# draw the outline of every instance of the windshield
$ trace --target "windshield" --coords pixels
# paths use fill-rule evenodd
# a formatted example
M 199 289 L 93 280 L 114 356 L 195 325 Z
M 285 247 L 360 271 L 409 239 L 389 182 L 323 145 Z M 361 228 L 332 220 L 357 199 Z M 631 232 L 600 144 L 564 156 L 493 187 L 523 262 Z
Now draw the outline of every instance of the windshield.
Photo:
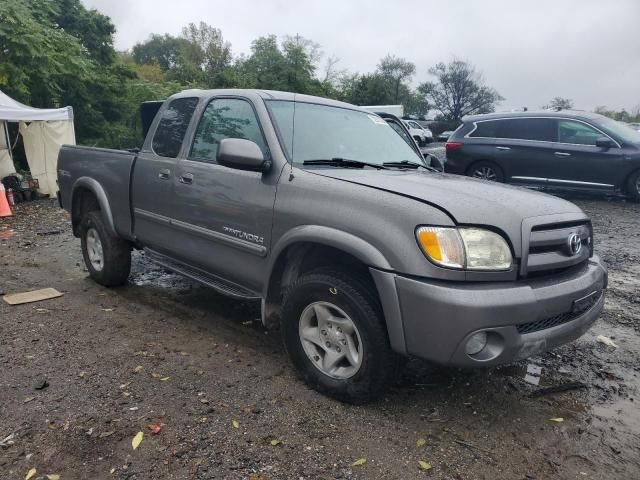
M 618 137 L 627 143 L 640 143 L 640 132 L 635 131 L 634 129 L 625 124 L 606 117 L 598 118 L 598 124 L 600 125 L 614 135 Z
M 267 102 L 274 121 L 280 133 L 287 154 L 294 163 L 303 163 L 304 161 L 340 158 L 365 162 L 381 165 L 386 162 L 412 161 L 423 163 L 413 148 L 409 145 L 389 126 L 385 120 L 375 115 L 339 107 L 297 102 L 272 100 Z

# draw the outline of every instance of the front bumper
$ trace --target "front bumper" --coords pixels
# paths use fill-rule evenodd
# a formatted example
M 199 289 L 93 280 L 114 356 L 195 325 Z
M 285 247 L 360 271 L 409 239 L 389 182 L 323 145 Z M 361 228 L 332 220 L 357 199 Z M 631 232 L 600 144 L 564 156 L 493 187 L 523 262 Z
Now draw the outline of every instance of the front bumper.
M 598 256 L 594 256 L 582 265 L 571 270 L 549 277 L 511 282 L 473 283 L 446 282 L 414 279 L 396 275 L 395 282 L 404 338 L 405 353 L 443 364 L 471 367 L 476 366 L 490 366 L 513 362 L 548 350 L 576 339 L 587 331 L 602 311 L 604 303 L 604 291 L 607 286 L 607 270 Z M 468 355 L 465 350 L 467 339 L 481 331 L 488 333 L 488 346 L 476 355 Z M 591 299 L 591 303 L 584 307 L 584 298 Z

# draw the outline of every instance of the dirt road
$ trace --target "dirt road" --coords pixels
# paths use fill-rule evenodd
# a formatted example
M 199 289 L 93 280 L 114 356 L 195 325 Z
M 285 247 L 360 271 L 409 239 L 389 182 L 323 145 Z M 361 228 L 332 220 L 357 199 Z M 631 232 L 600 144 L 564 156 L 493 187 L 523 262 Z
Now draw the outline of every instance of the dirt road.
M 499 369 L 473 371 L 437 368 L 413 359 L 385 397 L 374 404 L 358 407 L 344 405 L 313 392 L 298 380 L 284 353 L 279 333 L 262 329 L 257 305 L 234 302 L 148 264 L 137 252 L 129 286 L 105 290 L 88 279 L 77 239 L 72 237 L 65 214 L 50 200 L 17 206 L 14 218 L 0 220 L 0 291 L 7 293 L 53 286 L 66 294 L 61 298 L 13 307 L 0 302 L 0 479 L 22 479 L 35 467 L 34 479 L 56 474 L 65 479 L 380 479 L 440 478 L 445 479 L 640 479 L 640 206 L 613 199 L 573 198 L 594 220 L 596 248 L 610 268 L 610 286 L 604 315 L 582 339 L 551 353 Z M 596 342 L 598 334 L 612 338 L 618 348 Z M 132 440 L 139 431 L 145 434 L 137 450 L 132 448 Z M 418 461 L 428 462 L 433 468 L 421 471 Z M 161 430 L 153 435 L 150 424 Z

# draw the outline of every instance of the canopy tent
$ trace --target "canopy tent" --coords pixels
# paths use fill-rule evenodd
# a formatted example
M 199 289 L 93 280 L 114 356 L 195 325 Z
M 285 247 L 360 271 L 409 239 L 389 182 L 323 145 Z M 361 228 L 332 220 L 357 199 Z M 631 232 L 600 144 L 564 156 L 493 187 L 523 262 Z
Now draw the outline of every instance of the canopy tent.
M 54 195 L 57 189 L 56 182 L 56 170 L 57 158 L 60 147 L 64 144 L 75 144 L 75 134 L 73 120 L 73 111 L 71 107 L 67 107 L 55 109 L 40 109 L 27 106 L 16 101 L 0 91 L 0 179 L 16 171 L 12 157 L 6 122 L 20 122 L 19 131 L 22 136 L 27 160 L 32 177 L 38 180 L 40 193 Z

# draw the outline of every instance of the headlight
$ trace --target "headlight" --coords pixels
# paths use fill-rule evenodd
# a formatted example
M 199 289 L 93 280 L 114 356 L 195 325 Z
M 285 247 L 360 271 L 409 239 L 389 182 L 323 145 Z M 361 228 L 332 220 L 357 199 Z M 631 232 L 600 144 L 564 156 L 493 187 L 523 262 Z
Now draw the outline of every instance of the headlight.
M 417 240 L 422 250 L 429 259 L 438 265 L 449 268 L 473 270 L 508 270 L 512 264 L 512 258 L 510 249 L 503 237 L 492 231 L 476 228 L 424 227 L 417 228 L 416 233 Z

